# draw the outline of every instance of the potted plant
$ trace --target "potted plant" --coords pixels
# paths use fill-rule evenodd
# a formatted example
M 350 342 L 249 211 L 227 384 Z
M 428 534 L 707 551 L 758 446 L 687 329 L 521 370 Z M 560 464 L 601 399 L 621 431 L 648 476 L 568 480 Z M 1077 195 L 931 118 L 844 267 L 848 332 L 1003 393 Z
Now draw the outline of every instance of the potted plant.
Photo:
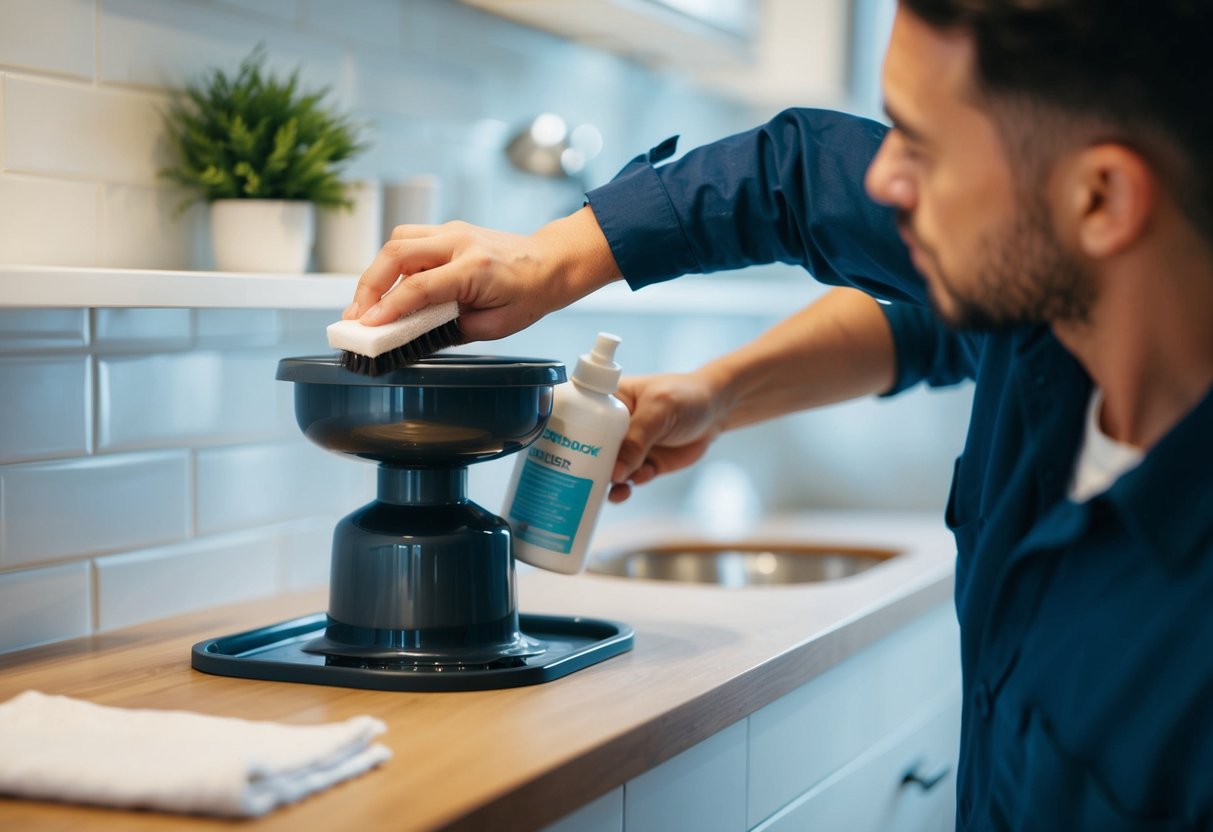
M 338 167 L 364 149 L 353 123 L 322 105 L 328 89 L 306 93 L 299 90 L 298 69 L 283 81 L 266 71 L 264 50 L 259 47 L 241 63 L 234 76 L 217 69 L 178 93 L 164 116 L 173 162 L 161 175 L 195 192 L 181 207 L 201 198 L 210 203 L 212 240 L 216 265 L 220 270 L 295 273 L 305 272 L 315 232 L 315 206 L 348 206 Z

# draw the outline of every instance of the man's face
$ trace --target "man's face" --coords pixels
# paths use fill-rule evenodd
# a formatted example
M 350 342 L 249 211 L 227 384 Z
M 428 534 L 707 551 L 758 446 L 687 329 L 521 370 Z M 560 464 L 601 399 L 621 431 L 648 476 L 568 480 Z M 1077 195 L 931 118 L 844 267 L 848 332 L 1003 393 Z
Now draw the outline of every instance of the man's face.
M 893 124 L 867 174 L 866 187 L 874 199 L 898 210 L 898 226 L 911 252 L 912 260 L 927 282 L 931 301 L 943 321 L 954 328 L 990 330 L 1028 322 L 1043 322 L 1086 317 L 1091 302 L 1091 282 L 1077 261 L 1058 243 L 1052 223 L 1046 176 L 1013 169 L 995 121 L 974 94 L 974 53 L 971 35 L 959 30 L 939 31 L 899 6 L 885 59 L 882 79 L 886 108 Z

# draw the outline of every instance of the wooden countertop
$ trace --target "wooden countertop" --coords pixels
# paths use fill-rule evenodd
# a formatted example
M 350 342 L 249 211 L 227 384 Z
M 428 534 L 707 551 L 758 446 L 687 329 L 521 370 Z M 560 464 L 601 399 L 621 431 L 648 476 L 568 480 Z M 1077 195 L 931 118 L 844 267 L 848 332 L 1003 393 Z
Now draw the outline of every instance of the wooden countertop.
M 110 705 L 168 709 L 296 723 L 328 722 L 367 713 L 387 722 L 385 741 L 395 756 L 377 770 L 241 826 L 258 830 L 364 829 L 368 830 L 533 829 L 541 827 L 737 721 L 951 597 L 954 547 L 939 517 L 832 513 L 775 519 L 764 524 L 763 536 L 852 545 L 897 547 L 903 554 L 857 576 L 822 584 L 735 590 L 584 575 L 573 578 L 520 567 L 518 594 L 521 611 L 584 615 L 625 621 L 635 628 L 635 649 L 550 683 L 513 689 L 459 693 L 401 693 L 226 678 L 199 673 L 190 667 L 190 648 L 196 642 L 324 610 L 326 593 L 313 592 L 200 612 L 82 639 L 0 656 L 0 702 L 30 688 Z M 203 818 L 104 809 L 0 798 L 0 830 L 228 830 L 233 823 Z M 678 535 L 679 529 L 662 523 L 599 535 L 600 547 Z

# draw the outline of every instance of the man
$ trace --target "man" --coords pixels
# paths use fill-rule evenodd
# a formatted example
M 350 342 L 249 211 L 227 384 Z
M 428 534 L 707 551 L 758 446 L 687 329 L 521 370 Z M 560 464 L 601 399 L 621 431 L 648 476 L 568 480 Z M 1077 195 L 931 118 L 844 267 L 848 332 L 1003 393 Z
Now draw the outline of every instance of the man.
M 657 168 L 673 147 L 662 145 L 590 195 L 588 207 L 525 238 L 465 226 L 402 227 L 364 275 L 347 316 L 378 324 L 429 303 L 458 299 L 469 339 L 499 338 L 623 275 L 636 288 L 664 278 L 775 260 L 802 264 L 820 279 L 865 290 L 838 289 L 741 349 L 692 373 L 630 379 L 621 390 L 634 416 L 615 471 L 612 499 L 625 499 L 634 486 L 694 462 L 721 431 L 806 407 L 865 394 L 897 392 L 913 384 L 976 379 L 972 420 L 946 512 L 957 539 L 956 602 L 961 628 L 965 702 L 958 788 L 958 827 L 965 829 L 1213 829 L 1213 288 L 1213 164 L 1210 160 L 1213 9 L 1203 0 L 902 0 L 885 60 L 882 82 L 892 129 L 837 114 L 798 110 Z

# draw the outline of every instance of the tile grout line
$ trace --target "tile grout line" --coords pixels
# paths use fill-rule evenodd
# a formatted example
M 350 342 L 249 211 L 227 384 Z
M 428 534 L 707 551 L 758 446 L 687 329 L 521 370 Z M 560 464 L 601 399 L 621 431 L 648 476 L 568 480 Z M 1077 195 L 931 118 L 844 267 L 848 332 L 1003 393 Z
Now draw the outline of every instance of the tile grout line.
M 104 185 L 99 182 L 95 187 L 95 199 L 96 221 L 94 225 L 94 232 L 95 236 L 93 258 L 94 264 L 99 266 L 102 262 L 102 252 L 107 224 L 107 218 L 105 214 Z M 101 72 L 101 0 L 94 0 L 93 19 L 94 61 L 92 87 L 96 90 L 100 90 Z
M 6 172 L 5 161 L 5 113 L 4 96 L 7 74 L 4 70 L 0 70 L 0 173 Z
M 100 575 L 96 557 L 91 557 L 88 562 L 89 566 L 90 612 L 90 632 L 94 634 L 100 632 L 101 598 Z
M 93 78 L 95 87 L 100 87 L 101 71 L 101 17 L 102 13 L 101 4 L 101 0 L 94 0 L 93 34 L 94 36 L 94 67 Z

